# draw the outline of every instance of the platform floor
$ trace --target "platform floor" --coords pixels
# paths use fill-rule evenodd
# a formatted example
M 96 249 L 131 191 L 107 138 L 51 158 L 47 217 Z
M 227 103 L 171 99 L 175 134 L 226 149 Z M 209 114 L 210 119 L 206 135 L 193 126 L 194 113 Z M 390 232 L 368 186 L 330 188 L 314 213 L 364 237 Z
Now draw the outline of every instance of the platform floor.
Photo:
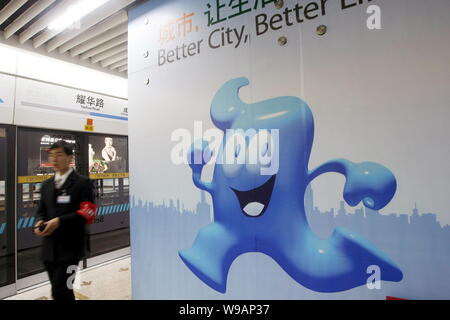
M 80 285 L 75 290 L 75 295 L 77 300 L 131 300 L 131 261 L 130 256 L 121 258 L 80 271 L 79 276 L 79 280 L 75 281 Z M 6 300 L 51 300 L 51 288 L 49 282 L 48 282 L 23 290 L 16 295 L 5 299 Z

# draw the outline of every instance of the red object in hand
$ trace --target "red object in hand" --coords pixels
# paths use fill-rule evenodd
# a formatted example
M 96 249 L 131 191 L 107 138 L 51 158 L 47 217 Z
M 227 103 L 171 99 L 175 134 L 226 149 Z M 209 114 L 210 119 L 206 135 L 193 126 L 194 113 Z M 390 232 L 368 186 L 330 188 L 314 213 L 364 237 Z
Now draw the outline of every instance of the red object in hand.
M 77 214 L 79 214 L 85 219 L 88 224 L 93 224 L 94 221 L 96 217 L 96 210 L 97 208 L 95 204 L 91 202 L 87 201 L 85 201 L 80 204 L 80 208 L 77 212 Z
M 388 297 L 387 295 L 386 300 L 407 300 L 407 299 L 395 297 L 389 296 Z

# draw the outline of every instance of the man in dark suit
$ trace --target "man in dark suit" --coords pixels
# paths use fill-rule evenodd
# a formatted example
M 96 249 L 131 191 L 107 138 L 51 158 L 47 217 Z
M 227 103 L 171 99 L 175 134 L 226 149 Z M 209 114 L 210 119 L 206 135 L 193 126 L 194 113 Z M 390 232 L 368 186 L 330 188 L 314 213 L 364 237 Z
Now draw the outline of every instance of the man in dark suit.
M 52 295 L 54 300 L 75 300 L 72 284 L 69 280 L 80 261 L 86 255 L 88 238 L 86 228 L 87 223 L 92 223 L 95 217 L 94 190 L 91 180 L 76 173 L 70 166 L 73 155 L 72 146 L 61 139 L 51 146 L 49 152 L 49 160 L 54 165 L 55 176 L 43 183 L 41 190 L 41 199 L 37 214 L 37 222 L 34 229 L 36 235 L 43 237 L 42 256 L 52 287 Z

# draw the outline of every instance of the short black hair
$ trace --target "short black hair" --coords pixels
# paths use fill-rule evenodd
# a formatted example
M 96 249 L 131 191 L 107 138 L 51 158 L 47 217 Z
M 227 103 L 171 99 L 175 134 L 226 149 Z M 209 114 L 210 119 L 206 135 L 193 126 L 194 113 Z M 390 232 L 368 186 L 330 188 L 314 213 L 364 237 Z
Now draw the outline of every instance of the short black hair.
M 70 144 L 63 140 L 59 140 L 51 145 L 49 149 L 49 151 L 55 149 L 62 148 L 65 154 L 69 156 L 73 155 L 73 148 L 72 144 Z

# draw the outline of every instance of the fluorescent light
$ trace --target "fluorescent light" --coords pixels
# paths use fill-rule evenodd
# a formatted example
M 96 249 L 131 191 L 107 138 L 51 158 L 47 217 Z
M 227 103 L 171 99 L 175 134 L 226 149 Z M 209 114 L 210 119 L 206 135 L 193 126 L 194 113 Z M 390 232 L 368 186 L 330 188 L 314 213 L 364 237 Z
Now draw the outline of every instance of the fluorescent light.
M 68 27 L 74 23 L 81 20 L 85 16 L 110 0 L 80 0 L 78 3 L 70 6 L 68 8 L 62 15 L 53 21 L 49 24 L 48 29 L 53 30 L 62 30 Z

